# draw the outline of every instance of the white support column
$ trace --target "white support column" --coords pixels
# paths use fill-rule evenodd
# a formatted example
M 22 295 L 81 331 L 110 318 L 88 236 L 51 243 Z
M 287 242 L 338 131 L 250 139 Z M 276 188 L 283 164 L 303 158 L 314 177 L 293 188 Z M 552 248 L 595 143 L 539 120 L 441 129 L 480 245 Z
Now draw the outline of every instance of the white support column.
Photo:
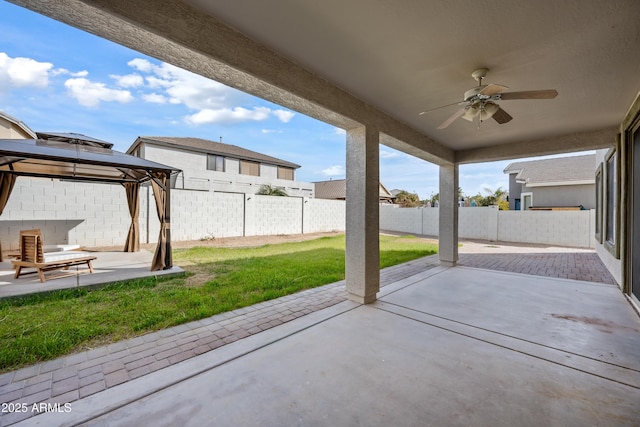
M 380 287 L 379 236 L 379 131 L 370 127 L 360 127 L 347 131 L 346 154 L 346 283 L 349 299 L 365 305 L 376 300 L 376 295 Z
M 441 265 L 450 267 L 455 266 L 458 260 L 458 195 L 459 181 L 458 164 L 447 166 L 440 166 L 439 179 L 439 257 Z

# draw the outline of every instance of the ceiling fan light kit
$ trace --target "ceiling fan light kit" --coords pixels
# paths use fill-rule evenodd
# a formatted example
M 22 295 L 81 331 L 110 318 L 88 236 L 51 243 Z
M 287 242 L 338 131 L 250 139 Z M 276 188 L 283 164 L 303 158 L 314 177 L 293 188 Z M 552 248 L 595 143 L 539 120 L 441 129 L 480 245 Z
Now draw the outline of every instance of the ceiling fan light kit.
M 459 117 L 472 122 L 478 116 L 479 123 L 492 118 L 499 124 L 503 124 L 512 120 L 512 117 L 501 108 L 497 101 L 506 100 L 531 99 L 554 99 L 559 93 L 554 89 L 529 91 L 515 92 L 505 92 L 509 88 L 502 85 L 494 84 L 482 85 L 482 79 L 485 78 L 489 70 L 486 68 L 481 68 L 474 71 L 471 75 L 478 83 L 477 86 L 466 91 L 462 102 L 449 104 L 419 113 L 422 115 L 443 108 L 453 105 L 458 105 L 462 107 L 438 127 L 438 129 L 443 129 L 447 127 Z

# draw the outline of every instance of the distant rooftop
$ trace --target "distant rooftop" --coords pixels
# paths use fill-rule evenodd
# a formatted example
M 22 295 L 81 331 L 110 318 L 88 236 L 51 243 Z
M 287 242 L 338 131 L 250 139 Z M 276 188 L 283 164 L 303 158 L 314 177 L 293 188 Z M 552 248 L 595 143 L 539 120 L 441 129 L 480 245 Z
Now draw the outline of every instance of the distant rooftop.
M 278 165 L 295 169 L 300 168 L 300 165 L 250 150 L 238 146 L 199 138 L 180 137 L 139 136 L 126 153 L 131 153 L 141 142 L 152 143 L 165 146 L 171 146 L 191 149 L 196 151 L 225 156 L 235 158 L 256 161 L 262 163 Z
M 0 118 L 2 118 L 15 125 L 22 129 L 29 137 L 36 138 L 36 133 L 32 130 L 22 121 L 4 112 L 0 111 Z
M 580 183 L 595 183 L 596 155 L 591 155 L 572 156 L 521 162 L 515 162 L 510 164 L 504 169 L 504 173 L 509 174 L 516 174 L 516 181 L 530 186 L 550 184 L 565 185 Z
M 315 188 L 315 198 L 328 199 L 346 200 L 346 179 L 338 179 L 336 180 L 322 181 L 314 182 Z M 396 197 L 388 191 L 384 185 L 380 182 L 379 187 L 379 196 L 380 200 L 385 200 L 390 201 Z

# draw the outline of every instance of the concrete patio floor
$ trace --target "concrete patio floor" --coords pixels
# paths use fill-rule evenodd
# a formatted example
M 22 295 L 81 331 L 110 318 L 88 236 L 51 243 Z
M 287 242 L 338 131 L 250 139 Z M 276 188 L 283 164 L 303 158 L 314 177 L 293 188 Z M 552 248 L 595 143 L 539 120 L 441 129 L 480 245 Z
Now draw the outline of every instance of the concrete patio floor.
M 67 272 L 60 270 L 45 273 L 46 281 L 42 284 L 36 274 L 21 275 L 18 279 L 14 278 L 15 271 L 9 259 L 0 263 L 0 298 L 85 286 L 99 286 L 106 283 L 111 283 L 123 280 L 172 274 L 181 274 L 185 272 L 177 265 L 168 270 L 150 272 L 153 253 L 144 249 L 139 252 L 105 251 L 91 251 L 97 258 L 93 263 L 94 273 L 85 273 L 75 274 L 78 268 L 73 267 Z M 79 269 L 83 271 L 87 267 L 82 265 Z
M 462 267 L 449 268 L 433 267 L 383 287 L 377 302 L 364 307 L 347 300 L 70 403 L 69 412 L 47 412 L 24 420 L 15 425 L 202 426 L 350 425 L 411 426 L 415 425 L 534 426 L 637 425 L 640 415 L 640 319 L 617 287 L 605 284 Z

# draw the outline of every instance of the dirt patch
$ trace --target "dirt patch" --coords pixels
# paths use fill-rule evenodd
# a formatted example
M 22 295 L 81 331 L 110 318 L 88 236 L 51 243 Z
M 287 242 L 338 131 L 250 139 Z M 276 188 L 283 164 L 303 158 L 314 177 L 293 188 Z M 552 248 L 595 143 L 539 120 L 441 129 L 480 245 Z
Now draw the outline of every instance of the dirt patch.
M 290 242 L 297 242 L 316 239 L 321 237 L 341 235 L 345 233 L 337 232 L 326 232 L 322 233 L 314 233 L 286 235 L 264 236 L 226 237 L 186 241 L 171 241 L 172 248 L 211 247 L 256 247 L 271 244 Z M 106 246 L 104 247 L 97 247 L 87 248 L 87 250 L 102 251 L 122 251 L 122 246 Z M 151 244 L 141 244 L 140 248 L 145 250 L 154 251 L 156 247 L 155 243 Z

